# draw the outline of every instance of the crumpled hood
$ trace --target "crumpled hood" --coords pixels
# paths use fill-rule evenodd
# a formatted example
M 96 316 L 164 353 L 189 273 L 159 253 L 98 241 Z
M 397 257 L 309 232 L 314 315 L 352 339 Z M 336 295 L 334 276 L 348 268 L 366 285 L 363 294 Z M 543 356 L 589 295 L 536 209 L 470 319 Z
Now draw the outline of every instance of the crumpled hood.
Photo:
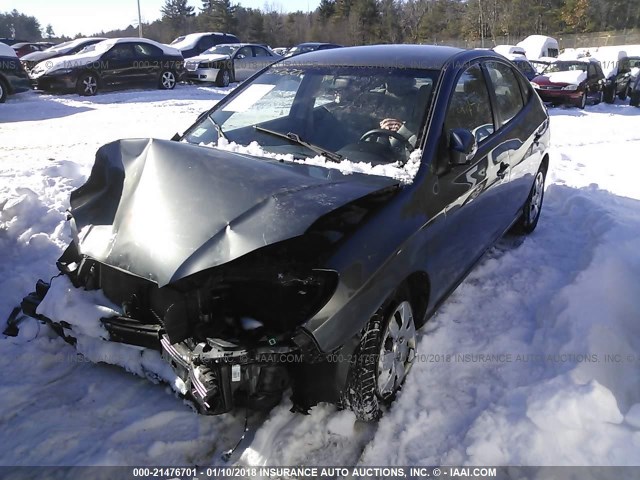
M 586 72 L 578 70 L 572 70 L 570 71 L 564 71 L 549 73 L 545 75 L 548 79 L 549 82 L 556 84 L 574 84 L 578 85 L 582 82 L 587 78 Z
M 320 217 L 344 205 L 378 190 L 397 185 L 398 181 L 391 178 L 360 174 L 343 175 L 337 170 L 254 157 L 176 142 L 152 139 L 118 140 L 99 148 L 89 180 L 71 195 L 71 209 L 81 253 L 104 263 L 154 281 L 162 286 L 203 270 L 225 263 L 264 246 L 301 235 Z

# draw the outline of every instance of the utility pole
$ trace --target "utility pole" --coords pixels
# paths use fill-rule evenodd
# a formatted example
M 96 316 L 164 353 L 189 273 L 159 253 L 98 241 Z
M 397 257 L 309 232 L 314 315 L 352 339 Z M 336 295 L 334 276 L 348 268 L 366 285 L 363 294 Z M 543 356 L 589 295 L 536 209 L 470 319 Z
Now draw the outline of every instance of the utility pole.
M 137 0 L 138 16 L 138 24 L 139 36 L 141 39 L 143 35 L 142 32 L 142 22 L 141 17 L 140 0 Z

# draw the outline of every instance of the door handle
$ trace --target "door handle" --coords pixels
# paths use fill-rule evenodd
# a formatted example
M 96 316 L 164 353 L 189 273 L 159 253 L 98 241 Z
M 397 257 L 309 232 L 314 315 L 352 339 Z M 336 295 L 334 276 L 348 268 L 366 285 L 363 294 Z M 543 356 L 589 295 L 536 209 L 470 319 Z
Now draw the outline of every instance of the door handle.
M 510 165 L 506 163 L 502 162 L 501 161 L 500 168 L 497 173 L 497 177 L 501 179 L 503 179 L 506 175 L 508 171 Z

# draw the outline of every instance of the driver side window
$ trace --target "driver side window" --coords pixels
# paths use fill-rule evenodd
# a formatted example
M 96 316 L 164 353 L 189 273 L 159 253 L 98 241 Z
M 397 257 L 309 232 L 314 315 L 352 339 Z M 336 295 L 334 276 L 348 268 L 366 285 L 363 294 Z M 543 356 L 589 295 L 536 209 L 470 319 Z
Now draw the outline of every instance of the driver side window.
M 471 132 L 479 143 L 494 132 L 494 127 L 489 94 L 482 70 L 478 64 L 469 67 L 460 77 L 450 100 L 444 126 L 446 135 L 453 129 L 465 129 Z

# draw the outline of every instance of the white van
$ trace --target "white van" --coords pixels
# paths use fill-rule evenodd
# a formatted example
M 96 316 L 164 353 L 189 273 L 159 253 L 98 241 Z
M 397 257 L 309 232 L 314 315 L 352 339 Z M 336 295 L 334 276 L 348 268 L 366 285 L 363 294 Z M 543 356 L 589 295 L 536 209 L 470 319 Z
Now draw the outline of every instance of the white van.
M 530 35 L 522 41 L 517 44 L 517 46 L 522 48 L 527 53 L 525 53 L 528 59 L 538 59 L 542 57 L 557 57 L 559 53 L 559 46 L 557 41 L 555 38 L 541 35 Z

